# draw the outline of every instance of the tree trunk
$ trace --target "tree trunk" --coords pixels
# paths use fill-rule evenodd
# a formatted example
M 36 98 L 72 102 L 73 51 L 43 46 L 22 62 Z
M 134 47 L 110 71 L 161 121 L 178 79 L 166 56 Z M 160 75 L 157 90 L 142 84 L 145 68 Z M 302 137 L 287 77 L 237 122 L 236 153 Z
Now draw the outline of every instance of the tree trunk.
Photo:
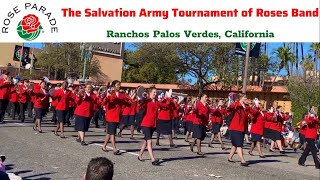
M 299 43 L 296 43 L 296 63 L 295 61 L 296 69 L 296 75 L 298 78 L 299 74 L 299 58 L 298 54 L 299 50 L 299 46 L 298 48 Z
M 58 72 L 57 68 L 55 68 L 54 73 L 54 80 L 57 80 Z
M 290 71 L 290 76 L 294 75 L 293 74 L 294 61 L 291 61 L 290 64 L 290 68 L 291 66 Z M 294 54 L 295 54 L 295 50 L 294 46 L 295 48 L 295 43 L 292 43 L 292 49 L 293 57 L 295 57 Z
M 51 66 L 48 66 L 47 78 L 48 77 L 50 80 L 51 70 Z

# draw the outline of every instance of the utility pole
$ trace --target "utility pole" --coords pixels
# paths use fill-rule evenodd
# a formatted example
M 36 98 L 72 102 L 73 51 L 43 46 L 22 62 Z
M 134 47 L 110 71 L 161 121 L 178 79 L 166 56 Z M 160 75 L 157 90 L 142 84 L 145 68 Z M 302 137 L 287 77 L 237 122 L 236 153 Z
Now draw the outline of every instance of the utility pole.
M 34 46 L 32 46 L 32 53 L 31 58 L 31 62 L 30 66 L 31 64 L 30 69 L 30 76 L 32 74 L 32 70 L 34 65 Z
M 242 93 L 245 94 L 246 94 L 247 87 L 247 83 L 248 69 L 250 54 L 251 46 L 250 48 L 251 44 L 249 41 L 247 44 L 246 54 L 245 65 L 244 77 L 243 82 L 243 86 Z

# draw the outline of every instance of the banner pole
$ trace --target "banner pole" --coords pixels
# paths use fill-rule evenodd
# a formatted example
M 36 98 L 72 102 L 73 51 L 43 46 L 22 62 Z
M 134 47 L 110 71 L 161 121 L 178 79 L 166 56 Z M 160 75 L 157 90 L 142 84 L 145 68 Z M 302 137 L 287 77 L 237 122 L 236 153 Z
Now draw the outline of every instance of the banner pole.
M 245 66 L 244 74 L 243 85 L 242 93 L 245 94 L 246 94 L 247 87 L 247 83 L 248 69 L 250 54 L 251 46 L 250 48 L 251 44 L 252 43 L 248 42 L 247 45 L 246 53 Z

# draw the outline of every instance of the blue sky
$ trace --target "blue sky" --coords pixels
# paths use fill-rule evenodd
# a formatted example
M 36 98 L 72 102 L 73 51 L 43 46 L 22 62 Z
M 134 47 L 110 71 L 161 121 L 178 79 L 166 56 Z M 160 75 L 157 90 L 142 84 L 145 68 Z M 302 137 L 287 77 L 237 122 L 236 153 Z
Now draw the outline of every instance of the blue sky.
M 269 55 L 272 56 L 272 51 L 277 48 L 283 46 L 283 43 L 268 43 Z M 37 48 L 43 48 L 44 46 L 44 44 L 42 43 L 25 43 L 24 45 L 28 47 Z M 310 53 L 310 47 L 311 43 L 304 43 L 304 55 L 307 55 L 305 54 Z M 132 50 L 134 50 L 133 43 L 125 43 L 125 49 Z M 285 75 L 287 74 L 285 70 L 283 69 L 280 73 L 280 75 Z M 301 59 L 301 55 L 300 48 L 299 46 L 299 59 Z M 186 79 L 187 79 L 191 78 L 193 82 L 196 80 L 190 77 L 186 77 Z

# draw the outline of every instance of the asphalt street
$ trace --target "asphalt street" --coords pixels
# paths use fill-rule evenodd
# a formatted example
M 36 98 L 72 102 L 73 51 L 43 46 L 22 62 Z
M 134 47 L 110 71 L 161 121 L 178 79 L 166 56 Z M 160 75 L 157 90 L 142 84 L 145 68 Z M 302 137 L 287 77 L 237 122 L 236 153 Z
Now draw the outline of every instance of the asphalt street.
M 62 139 L 54 135 L 52 131 L 55 125 L 46 118 L 43 124 L 43 129 L 44 133 L 40 134 L 32 130 L 33 122 L 29 119 L 24 123 L 7 119 L 5 124 L 0 124 L 0 154 L 7 155 L 6 165 L 9 172 L 14 173 L 26 179 L 82 179 L 91 158 L 104 156 L 114 162 L 115 168 L 114 179 L 129 179 L 133 180 L 150 179 L 164 180 L 175 179 L 180 179 L 184 180 L 191 179 L 244 179 L 248 180 L 253 179 L 289 179 L 318 180 L 320 176 L 320 171 L 315 168 L 311 156 L 309 156 L 305 167 L 298 166 L 297 162 L 302 152 L 295 153 L 291 150 L 287 150 L 287 155 L 282 155 L 278 152 L 270 153 L 265 149 L 266 158 L 261 160 L 255 151 L 253 157 L 248 155 L 248 147 L 246 147 L 244 152 L 246 160 L 251 164 L 247 167 L 241 167 L 237 155 L 233 158 L 238 163 L 231 163 L 227 161 L 229 151 L 223 151 L 217 143 L 213 149 L 207 146 L 208 137 L 204 142 L 202 151 L 206 153 L 206 157 L 201 157 L 196 154 L 191 152 L 189 146 L 184 140 L 182 134 L 175 142 L 179 148 L 169 148 L 167 139 L 161 139 L 160 146 L 154 146 L 155 157 L 161 159 L 161 166 L 152 166 L 147 151 L 144 155 L 145 162 L 141 162 L 137 159 L 141 144 L 143 135 L 138 133 L 135 134 L 135 140 L 129 140 L 128 131 L 125 131 L 122 138 L 117 138 L 118 148 L 122 150 L 123 154 L 119 156 L 113 155 L 112 151 L 106 153 L 101 150 L 105 135 L 103 128 L 91 128 L 87 135 L 86 142 L 90 144 L 87 146 L 82 146 L 75 141 L 76 132 L 70 127 L 65 128 L 67 139 Z M 231 147 L 228 142 L 226 147 Z M 47 116 L 51 119 L 51 114 Z

